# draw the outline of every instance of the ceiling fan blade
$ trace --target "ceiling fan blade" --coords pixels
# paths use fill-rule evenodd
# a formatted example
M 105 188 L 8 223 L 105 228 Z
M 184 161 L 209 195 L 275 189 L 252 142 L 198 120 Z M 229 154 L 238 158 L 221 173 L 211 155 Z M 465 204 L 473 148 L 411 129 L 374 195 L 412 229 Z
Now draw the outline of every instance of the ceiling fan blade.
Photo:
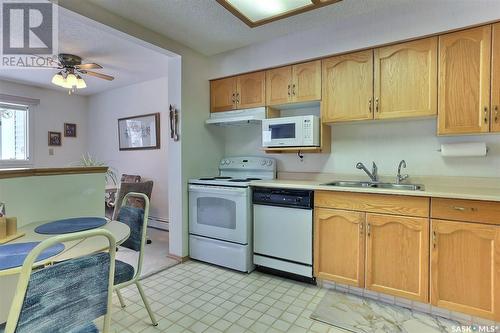
M 84 70 L 89 69 L 100 69 L 104 68 L 100 65 L 95 63 L 88 63 L 86 64 L 82 64 L 74 66 L 76 67 L 76 68 Z
M 79 71 L 83 74 L 89 75 L 92 76 L 103 79 L 110 81 L 114 80 L 114 77 L 107 75 L 91 71 L 83 70 Z

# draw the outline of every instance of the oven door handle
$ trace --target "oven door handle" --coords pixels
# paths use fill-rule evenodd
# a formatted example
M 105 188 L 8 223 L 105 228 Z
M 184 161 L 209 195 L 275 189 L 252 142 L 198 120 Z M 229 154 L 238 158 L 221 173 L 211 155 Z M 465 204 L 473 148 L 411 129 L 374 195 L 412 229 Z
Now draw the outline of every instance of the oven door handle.
M 228 187 L 218 186 L 195 185 L 194 185 L 189 185 L 189 191 L 192 192 L 201 193 L 222 194 L 222 195 L 226 194 L 226 195 L 230 194 L 234 195 L 235 194 L 242 194 L 240 195 L 246 194 L 247 190 L 247 188 Z

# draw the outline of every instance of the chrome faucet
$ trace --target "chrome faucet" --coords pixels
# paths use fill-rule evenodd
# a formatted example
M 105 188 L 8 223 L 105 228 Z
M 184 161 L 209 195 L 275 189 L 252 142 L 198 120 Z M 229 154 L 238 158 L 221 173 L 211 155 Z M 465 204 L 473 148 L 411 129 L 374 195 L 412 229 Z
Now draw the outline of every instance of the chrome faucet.
M 367 169 L 363 163 L 359 162 L 356 164 L 356 168 L 364 171 L 370 178 L 373 182 L 378 182 L 378 169 L 374 161 L 372 165 L 372 170 L 371 172 Z
M 407 167 L 405 160 L 401 160 L 398 166 L 396 182 L 397 184 L 401 184 L 400 183 L 408 178 L 409 178 L 409 174 L 401 175 L 401 169 Z

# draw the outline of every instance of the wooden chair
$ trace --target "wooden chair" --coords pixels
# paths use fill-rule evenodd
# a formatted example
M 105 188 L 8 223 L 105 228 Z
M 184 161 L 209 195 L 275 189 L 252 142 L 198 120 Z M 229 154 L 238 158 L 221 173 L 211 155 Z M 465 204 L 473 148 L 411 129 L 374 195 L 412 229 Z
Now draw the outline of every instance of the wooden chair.
M 146 297 L 139 280 L 143 262 L 144 250 L 144 246 L 146 242 L 146 236 L 149 208 L 149 199 L 147 195 L 143 193 L 133 192 L 129 192 L 122 199 L 117 220 L 127 224 L 131 230 L 130 238 L 120 245 L 139 252 L 137 271 L 129 264 L 116 259 L 115 285 L 114 287 L 120 302 L 123 309 L 126 306 L 119 290 L 130 285 L 135 284 L 147 311 L 154 326 L 159 325 Z M 127 205 L 130 198 L 139 198 L 143 200 L 144 204 L 144 208 L 136 207 Z
M 99 229 L 86 231 L 52 237 L 38 244 L 27 256 L 22 267 L 16 291 L 5 326 L 5 333 L 50 333 L 57 332 L 88 333 L 99 332 L 92 321 L 104 315 L 103 333 L 110 332 L 112 295 L 115 267 L 115 253 L 116 243 L 114 237 L 108 230 Z M 37 257 L 46 249 L 58 243 L 85 239 L 98 236 L 105 236 L 109 243 L 108 251 L 84 256 L 35 270 L 33 267 Z

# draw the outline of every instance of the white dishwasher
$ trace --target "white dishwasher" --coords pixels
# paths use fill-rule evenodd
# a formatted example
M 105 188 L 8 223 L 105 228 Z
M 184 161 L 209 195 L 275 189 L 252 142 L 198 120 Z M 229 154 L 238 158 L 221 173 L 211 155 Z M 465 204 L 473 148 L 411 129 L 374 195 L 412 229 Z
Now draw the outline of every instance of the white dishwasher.
M 260 269 L 268 272 L 286 276 L 308 282 L 314 283 L 312 266 L 313 262 L 313 191 L 305 190 L 261 188 L 254 188 L 253 192 L 254 228 L 254 264 Z

